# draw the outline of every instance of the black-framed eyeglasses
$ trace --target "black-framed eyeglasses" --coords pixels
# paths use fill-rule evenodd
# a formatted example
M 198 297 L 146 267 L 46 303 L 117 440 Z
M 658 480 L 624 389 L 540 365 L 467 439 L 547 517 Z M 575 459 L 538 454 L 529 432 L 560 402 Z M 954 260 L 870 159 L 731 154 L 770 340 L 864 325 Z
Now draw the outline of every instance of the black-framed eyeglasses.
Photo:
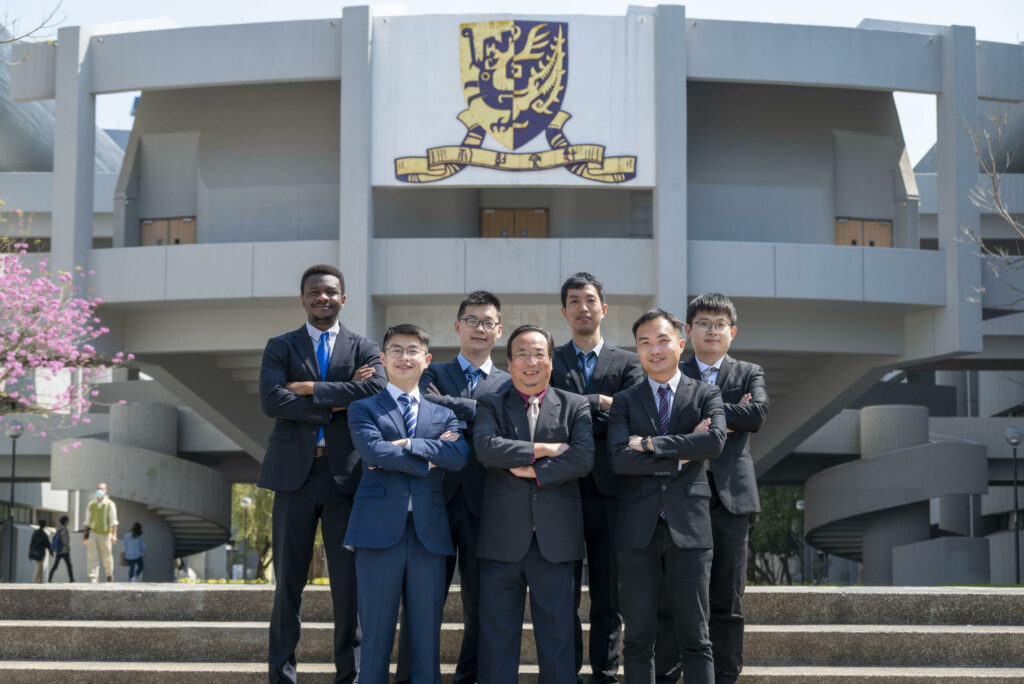
M 413 346 L 406 348 L 398 346 L 390 346 L 385 349 L 387 357 L 393 359 L 399 359 L 405 356 L 409 356 L 415 358 L 422 354 L 426 354 L 426 350 Z
M 458 320 L 464 323 L 471 328 L 475 328 L 479 327 L 486 331 L 491 331 L 501 323 L 488 319 L 479 319 L 466 317 L 468 318 L 459 318 Z

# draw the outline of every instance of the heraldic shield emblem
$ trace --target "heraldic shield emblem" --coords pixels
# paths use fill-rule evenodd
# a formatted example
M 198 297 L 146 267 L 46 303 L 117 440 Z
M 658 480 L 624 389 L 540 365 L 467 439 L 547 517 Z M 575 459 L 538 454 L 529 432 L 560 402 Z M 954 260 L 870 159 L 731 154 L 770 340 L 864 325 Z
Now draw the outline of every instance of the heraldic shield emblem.
M 496 21 L 462 24 L 460 50 L 463 91 L 471 116 L 489 135 L 510 150 L 517 149 L 544 131 L 560 109 L 568 74 L 568 23 L 513 21 Z
M 461 24 L 460 29 L 460 63 L 462 87 L 467 108 L 457 116 L 468 131 L 460 144 L 429 148 L 426 157 L 403 157 L 395 160 L 396 179 L 404 182 L 421 183 L 440 181 L 458 173 L 469 165 L 504 171 L 535 171 L 562 167 L 579 177 L 598 182 L 622 183 L 636 176 L 636 156 L 605 157 L 603 144 L 570 144 L 561 129 L 572 116 L 562 108 L 568 84 L 568 22 L 502 20 Z M 514 152 L 542 133 L 551 149 L 538 152 Z M 488 136 L 508 151 L 486 149 L 482 145 Z

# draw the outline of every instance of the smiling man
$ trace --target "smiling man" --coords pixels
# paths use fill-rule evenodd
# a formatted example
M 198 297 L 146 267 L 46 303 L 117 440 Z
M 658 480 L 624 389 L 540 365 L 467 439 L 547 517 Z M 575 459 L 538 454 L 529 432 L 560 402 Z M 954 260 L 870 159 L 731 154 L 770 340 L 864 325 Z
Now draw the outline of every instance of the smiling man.
M 321 523 L 332 597 L 335 626 L 334 634 L 335 684 L 351 682 L 355 680 L 356 586 L 353 552 L 343 549 L 343 541 L 361 471 L 348 429 L 346 409 L 352 401 L 377 394 L 386 384 L 377 344 L 346 329 L 337 319 L 345 303 L 344 277 L 337 267 L 319 264 L 306 269 L 300 280 L 300 301 L 308 319 L 301 328 L 268 340 L 263 357 L 259 386 L 262 410 L 275 420 L 258 484 L 275 492 L 272 514 L 273 558 L 276 585 L 270 625 L 268 657 L 270 682 L 296 682 L 295 648 L 299 640 L 301 595 L 308 576 L 317 524 Z
M 608 413 L 615 393 L 643 381 L 643 370 L 636 354 L 613 346 L 602 337 L 601 324 L 608 310 L 603 284 L 591 273 L 579 272 L 569 277 L 561 287 L 562 314 L 572 331 L 572 340 L 555 350 L 551 386 L 584 396 L 590 407 L 595 443 L 595 461 L 593 471 L 580 481 L 590 596 L 590 629 L 589 648 L 592 684 L 616 683 L 621 650 L 621 621 L 613 539 L 617 479 L 608 466 L 606 434 Z M 578 613 L 581 601 L 582 560 L 575 567 L 575 667 L 579 673 L 583 658 L 582 626 Z
M 662 309 L 649 310 L 633 324 L 639 357 L 649 381 L 615 394 L 608 427 L 609 457 L 612 470 L 622 476 L 618 497 L 618 513 L 615 537 L 625 635 L 623 650 L 626 684 L 655 683 L 655 645 L 658 621 L 659 587 L 667 586 L 686 684 L 711 684 L 714 678 L 708 623 L 709 611 L 708 584 L 712 559 L 712 537 L 709 507 L 710 490 L 703 463 L 718 457 L 725 439 L 725 418 L 719 388 L 687 378 L 678 369 L 685 343 L 682 321 Z
M 481 576 L 479 681 L 488 684 L 517 684 L 525 594 L 529 586 L 532 616 L 538 656 L 540 684 L 561 684 L 575 681 L 572 610 L 574 564 L 584 556 L 583 524 L 578 479 L 586 476 L 593 464 L 593 440 L 589 406 L 584 398 L 549 386 L 552 369 L 553 338 L 546 330 L 527 324 L 512 332 L 507 347 L 513 386 L 478 400 L 474 440 L 478 461 L 486 468 L 478 550 Z
M 409 631 L 411 682 L 440 684 L 440 630 L 445 592 L 445 556 L 454 554 L 442 492 L 442 479 L 446 471 L 460 471 L 469 456 L 469 446 L 459 431 L 458 420 L 450 409 L 422 400 L 418 384 L 430 361 L 428 334 L 416 325 L 404 324 L 389 328 L 384 337 L 382 359 L 390 379 L 384 391 L 374 397 L 355 402 L 349 406 L 349 423 L 352 439 L 360 455 L 364 471 L 356 496 L 344 544 L 355 548 L 360 620 L 363 629 L 360 680 L 363 684 L 386 684 L 400 601 L 407 607 L 403 628 Z

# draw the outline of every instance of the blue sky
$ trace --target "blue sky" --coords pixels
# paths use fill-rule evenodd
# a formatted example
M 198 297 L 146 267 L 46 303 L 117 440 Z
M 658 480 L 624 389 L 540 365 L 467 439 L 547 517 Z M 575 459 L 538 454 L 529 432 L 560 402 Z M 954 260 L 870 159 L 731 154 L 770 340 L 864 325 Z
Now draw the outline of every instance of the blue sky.
M 943 25 L 957 24 L 975 26 L 980 40 L 1014 43 L 1024 40 L 1024 0 L 857 0 L 851 3 L 826 0 L 697 0 L 685 3 L 687 15 L 698 18 L 855 27 L 865 18 Z M 286 2 L 263 2 L 256 0 L 120 0 L 64 0 L 56 12 L 60 25 L 90 25 L 167 16 L 180 26 L 193 26 L 276 21 L 340 16 L 344 4 L 362 4 L 320 0 L 290 0 Z M 373 3 L 376 13 L 421 14 L 434 13 L 477 14 L 495 12 L 624 15 L 629 4 L 652 4 L 609 0 L 408 0 L 403 3 Z M 897 92 L 896 101 L 911 160 L 915 162 L 935 143 L 935 97 Z M 134 93 L 101 96 L 98 106 L 98 123 L 105 128 L 131 128 L 130 108 Z M 10 0 L 0 6 L 8 21 L 18 18 L 23 28 L 40 22 L 54 6 L 45 0 Z

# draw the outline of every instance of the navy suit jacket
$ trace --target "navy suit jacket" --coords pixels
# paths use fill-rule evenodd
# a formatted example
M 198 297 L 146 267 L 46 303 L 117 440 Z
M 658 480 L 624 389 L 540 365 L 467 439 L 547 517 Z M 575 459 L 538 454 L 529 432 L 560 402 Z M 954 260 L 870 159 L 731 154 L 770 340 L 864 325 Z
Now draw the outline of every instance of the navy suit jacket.
M 618 487 L 618 479 L 611 470 L 608 461 L 606 436 L 607 430 L 608 412 L 600 409 L 600 395 L 612 396 L 624 389 L 642 382 L 646 378 L 637 354 L 613 346 L 606 341 L 597 359 L 588 394 L 572 341 L 555 349 L 551 382 L 553 387 L 582 395 L 587 399 L 591 412 L 595 442 L 594 468 L 591 474 L 600 492 L 606 495 L 614 495 Z
M 446 470 L 457 471 L 464 467 L 469 456 L 469 445 L 459 432 L 457 419 L 449 409 L 424 401 L 420 401 L 415 432 L 408 449 L 393 445 L 392 441 L 408 437 L 401 410 L 387 390 L 349 405 L 349 427 L 352 439 L 362 460 L 363 476 L 356 493 L 345 539 L 345 546 L 381 549 L 388 548 L 399 542 L 405 530 L 409 503 L 411 496 L 414 527 L 420 540 L 429 551 L 443 555 L 454 555 L 442 490 L 442 480 Z M 457 441 L 443 441 L 438 439 L 446 430 L 460 435 Z
M 727 433 L 725 445 L 719 457 L 712 462 L 711 467 L 717 492 L 724 507 L 731 513 L 739 515 L 760 512 L 760 505 L 754 466 L 749 449 L 749 434 L 759 430 L 768 412 L 769 399 L 765 384 L 764 370 L 758 365 L 734 359 L 726 354 L 722 362 L 715 384 L 721 390 L 727 428 L 733 432 Z M 682 373 L 700 382 L 701 374 L 694 356 L 680 364 Z M 738 403 L 747 392 L 753 396 L 748 404 Z
M 671 409 L 668 433 L 662 434 L 658 409 L 648 381 L 634 386 L 615 395 L 610 413 L 608 433 L 609 457 L 613 471 L 623 476 L 617 499 L 616 547 L 638 549 L 645 548 L 653 537 L 660 510 L 664 509 L 672 540 L 679 548 L 708 549 L 713 547 L 710 514 L 710 488 L 704 466 L 706 460 L 717 458 L 725 441 L 726 425 L 719 388 L 706 383 L 695 381 L 683 375 L 680 379 Z M 640 452 L 627 447 L 630 435 L 652 436 L 654 452 Z M 694 428 L 705 418 L 711 418 L 710 430 L 693 435 Z M 681 460 L 689 461 L 680 468 Z
M 421 379 L 420 388 L 424 400 L 444 406 L 454 412 L 470 446 L 470 458 L 465 468 L 460 471 L 446 473 L 443 485 L 445 501 L 449 502 L 461 487 L 469 511 L 479 517 L 484 484 L 485 470 L 477 459 L 473 445 L 473 430 L 475 423 L 477 399 L 485 395 L 502 391 L 511 385 L 511 376 L 493 364 L 491 373 L 479 380 L 473 392 L 469 392 L 465 375 L 459 362 L 456 358 L 448 362 L 433 363 L 426 369 Z M 441 395 L 425 394 L 426 387 L 432 383 L 440 390 Z
M 334 344 L 326 381 L 321 381 L 313 343 L 304 324 L 300 329 L 270 339 L 267 343 L 260 372 L 259 387 L 261 406 L 265 414 L 276 420 L 270 436 L 258 483 L 260 487 L 282 491 L 295 491 L 303 485 L 311 470 L 320 426 L 324 428 L 330 471 L 341 491 L 351 494 L 356 490 L 360 474 L 358 454 L 354 452 L 349 432 L 347 411 L 332 412 L 333 407 L 348 407 L 351 402 L 377 394 L 387 385 L 386 373 L 380 361 L 380 351 L 377 343 L 351 332 L 342 324 Z M 301 396 L 283 388 L 287 383 L 297 381 L 315 381 L 314 396 Z M 364 364 L 375 368 L 375 374 L 367 380 L 352 382 L 353 372 Z

